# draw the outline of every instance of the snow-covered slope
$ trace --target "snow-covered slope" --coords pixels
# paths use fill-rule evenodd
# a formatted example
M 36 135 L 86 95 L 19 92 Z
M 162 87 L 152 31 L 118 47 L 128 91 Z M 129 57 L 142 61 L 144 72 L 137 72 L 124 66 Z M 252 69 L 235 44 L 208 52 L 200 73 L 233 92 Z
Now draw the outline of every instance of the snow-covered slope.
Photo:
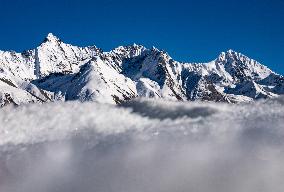
M 117 103 L 137 97 L 162 98 L 170 100 L 199 100 L 229 102 L 235 103 L 242 102 L 249 102 L 261 98 L 269 98 L 284 94 L 284 78 L 256 61 L 232 50 L 220 54 L 218 58 L 211 62 L 199 64 L 193 63 L 182 63 L 175 61 L 165 52 L 154 48 L 148 49 L 140 45 L 121 46 L 109 52 L 104 52 L 95 46 L 79 47 L 64 43 L 58 38 L 50 33 L 37 48 L 19 53 L 4 51 L 0 51 L 0 106 L 10 103 L 17 104 L 35 102 L 43 102 L 59 100 L 64 101 L 70 100 L 91 101 L 96 101 L 104 103 Z
M 284 168 L 284 96 L 278 98 L 236 105 L 225 103 L 191 102 L 172 102 L 159 99 L 134 99 L 117 106 L 90 102 L 81 103 L 76 101 L 63 103 L 51 103 L 40 105 L 24 105 L 19 107 L 7 106 L 0 110 L 0 192 L 189 192 L 283 192 L 284 186 L 283 178 Z

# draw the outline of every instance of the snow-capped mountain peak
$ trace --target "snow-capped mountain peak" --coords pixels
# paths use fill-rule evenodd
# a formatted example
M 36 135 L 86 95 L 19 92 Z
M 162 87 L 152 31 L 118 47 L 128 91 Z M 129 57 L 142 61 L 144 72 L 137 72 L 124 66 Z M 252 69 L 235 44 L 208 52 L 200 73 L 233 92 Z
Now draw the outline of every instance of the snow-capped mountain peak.
M 267 98 L 274 97 L 284 93 L 284 78 L 258 62 L 238 52 L 231 50 L 221 53 L 218 58 L 209 63 L 199 64 L 178 62 L 173 60 L 168 53 L 153 47 L 149 49 L 141 45 L 120 46 L 109 52 L 104 52 L 95 46 L 83 47 L 74 46 L 63 42 L 50 32 L 43 42 L 37 48 L 20 53 L 0 51 L 0 105 L 11 103 L 17 104 L 32 102 L 44 102 L 58 100 L 74 100 L 116 103 L 136 97 L 150 97 L 174 100 L 199 100 L 233 102 L 245 102 L 260 98 Z
M 245 58 L 246 56 L 238 52 L 231 49 L 228 50 L 224 52 L 221 52 L 221 53 L 217 59 L 220 61 L 226 61 L 231 59 L 232 60 L 237 60 L 241 58 Z
M 228 71 L 232 76 L 233 77 L 243 80 L 248 78 L 256 80 L 263 79 L 267 77 L 272 73 L 273 73 L 270 69 L 265 66 L 241 53 L 231 50 L 226 51 L 228 52 L 222 52 L 217 59 L 216 62 L 217 63 L 221 65 L 224 65 L 226 71 Z
M 56 42 L 61 41 L 58 37 L 51 33 L 47 33 L 49 34 L 45 37 L 44 42 L 48 41 L 51 42 Z

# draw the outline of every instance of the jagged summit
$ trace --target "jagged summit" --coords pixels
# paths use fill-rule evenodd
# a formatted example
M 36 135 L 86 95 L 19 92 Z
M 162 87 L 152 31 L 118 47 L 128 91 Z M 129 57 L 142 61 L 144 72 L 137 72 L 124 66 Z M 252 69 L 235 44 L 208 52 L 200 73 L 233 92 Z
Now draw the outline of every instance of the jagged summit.
M 120 46 L 108 52 L 104 52 L 95 46 L 83 47 L 74 46 L 63 42 L 50 32 L 42 44 L 34 49 L 20 53 L 0 51 L 0 107 L 9 103 L 17 105 L 22 103 L 39 102 L 79 100 L 84 101 L 93 101 L 105 103 L 117 103 L 137 97 L 143 97 L 160 98 L 172 100 L 197 100 L 230 102 L 234 103 L 243 102 L 250 102 L 256 99 L 276 97 L 284 92 L 284 78 L 258 62 L 244 55 L 233 50 L 224 51 L 212 62 L 199 64 L 174 61 L 167 52 L 154 47 L 149 49 L 141 45 Z
M 241 60 L 242 62 L 246 60 L 253 61 L 255 61 L 256 63 L 256 61 L 250 58 L 244 54 L 240 52 L 235 51 L 235 50 L 230 49 L 225 52 L 221 52 L 221 53 L 218 58 L 218 59 L 223 60 Z
M 224 52 L 221 52 L 221 53 L 218 58 L 221 59 L 225 60 L 223 59 L 225 59 L 234 57 L 240 55 L 244 55 L 238 52 L 233 50 L 234 49 L 230 49 Z
M 54 33 L 48 33 L 47 37 L 46 38 L 51 41 L 52 40 L 57 40 L 58 38 L 54 35 L 52 34 Z
M 48 42 L 46 41 L 50 42 L 54 42 L 61 41 L 58 37 L 51 33 L 48 33 L 48 34 L 45 38 L 43 42 Z
M 230 49 L 225 52 L 228 54 L 240 54 L 238 52 L 232 49 Z

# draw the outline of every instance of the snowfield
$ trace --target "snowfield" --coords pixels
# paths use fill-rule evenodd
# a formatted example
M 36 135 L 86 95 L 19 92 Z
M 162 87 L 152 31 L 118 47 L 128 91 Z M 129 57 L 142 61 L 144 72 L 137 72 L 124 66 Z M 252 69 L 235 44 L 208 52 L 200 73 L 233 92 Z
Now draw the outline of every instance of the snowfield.
M 274 99 L 245 104 L 233 104 L 201 102 L 172 102 L 161 100 L 140 99 L 117 105 L 102 104 L 89 102 L 65 102 L 23 105 L 19 107 L 7 106 L 0 110 L 0 192 L 7 192 L 118 192 L 183 192 L 187 191 L 202 192 L 282 192 L 284 188 L 284 97 Z

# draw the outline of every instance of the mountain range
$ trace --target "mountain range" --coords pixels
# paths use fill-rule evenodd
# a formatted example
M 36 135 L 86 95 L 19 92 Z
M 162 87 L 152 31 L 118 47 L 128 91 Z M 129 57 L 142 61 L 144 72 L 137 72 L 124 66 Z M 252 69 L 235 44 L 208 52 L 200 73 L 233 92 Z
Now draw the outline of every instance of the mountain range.
M 58 38 L 50 33 L 37 48 L 18 53 L 11 51 L 0 51 L 0 107 L 11 103 L 17 105 L 28 103 L 41 103 L 55 101 L 70 101 L 75 100 L 117 104 L 137 97 L 160 98 L 171 100 L 193 101 L 197 100 L 234 103 L 249 102 L 259 99 L 272 98 L 284 94 L 284 77 L 278 74 L 256 61 L 240 53 L 230 50 L 222 53 L 214 60 L 208 63 L 184 63 L 173 60 L 165 51 L 154 48 L 148 49 L 141 45 L 120 46 L 109 52 L 105 52 L 96 46 L 80 47 L 64 43 Z

